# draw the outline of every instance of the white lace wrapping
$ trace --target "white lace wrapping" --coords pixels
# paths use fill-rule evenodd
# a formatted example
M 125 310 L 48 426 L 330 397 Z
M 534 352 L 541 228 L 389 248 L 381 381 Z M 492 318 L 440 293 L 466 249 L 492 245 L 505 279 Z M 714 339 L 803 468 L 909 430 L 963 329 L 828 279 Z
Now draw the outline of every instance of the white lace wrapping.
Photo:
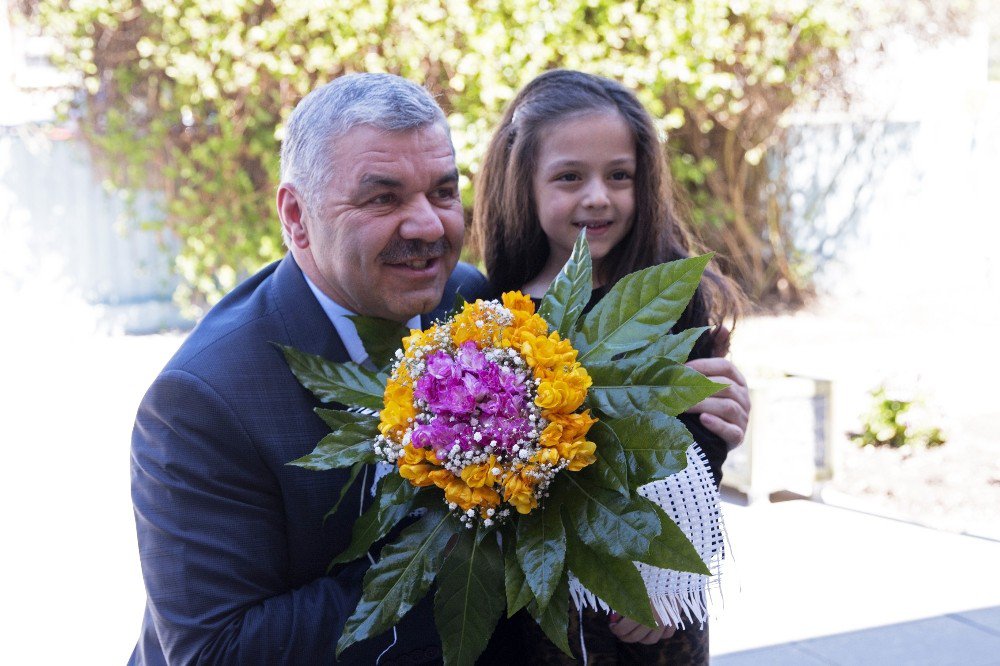
M 721 561 L 724 555 L 724 538 L 719 495 L 706 457 L 697 444 L 693 443 L 686 451 L 687 467 L 671 476 L 638 488 L 640 494 L 655 502 L 667 513 L 690 540 L 711 573 L 710 576 L 664 569 L 641 563 L 636 563 L 654 608 L 663 622 L 682 628 L 688 623 L 704 624 L 708 616 L 708 592 L 711 587 L 717 587 Z M 570 580 L 570 593 L 578 607 L 588 606 L 594 609 L 612 610 L 605 602 L 584 587 L 572 574 Z

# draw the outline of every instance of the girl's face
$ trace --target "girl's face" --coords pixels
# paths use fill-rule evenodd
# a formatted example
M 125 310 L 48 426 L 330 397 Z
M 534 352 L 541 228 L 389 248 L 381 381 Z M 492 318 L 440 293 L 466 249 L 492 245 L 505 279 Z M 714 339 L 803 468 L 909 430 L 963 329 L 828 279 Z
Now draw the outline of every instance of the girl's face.
M 635 206 L 634 180 L 636 165 L 635 143 L 628 125 L 618 112 L 600 110 L 558 121 L 546 130 L 540 143 L 537 167 L 533 180 L 533 185 L 538 218 L 550 245 L 550 257 L 541 274 L 555 276 L 569 257 L 576 239 L 583 228 L 587 228 L 587 239 L 597 275 L 601 260 L 626 236 L 632 226 Z

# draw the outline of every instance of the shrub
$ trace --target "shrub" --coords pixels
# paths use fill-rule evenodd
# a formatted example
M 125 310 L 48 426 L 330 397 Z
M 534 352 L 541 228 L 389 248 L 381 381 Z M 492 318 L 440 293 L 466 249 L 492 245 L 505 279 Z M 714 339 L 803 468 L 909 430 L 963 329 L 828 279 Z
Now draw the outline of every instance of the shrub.
M 886 446 L 892 448 L 899 448 L 905 446 L 920 446 L 931 448 L 945 444 L 946 440 L 940 428 L 922 424 L 927 419 L 914 413 L 921 406 L 918 401 L 891 396 L 883 385 L 870 392 L 874 403 L 862 420 L 862 428 L 860 432 L 849 434 L 850 438 L 860 446 Z
M 672 164 L 691 217 L 708 245 L 729 257 L 725 267 L 756 300 L 778 297 L 797 302 L 806 288 L 784 221 L 768 201 L 770 180 L 763 157 L 781 135 L 779 120 L 790 106 L 805 103 L 840 78 L 838 53 L 859 25 L 860 10 L 840 0 L 653 0 L 622 2 L 607 0 L 380 0 L 289 0 L 39 0 L 37 13 L 45 29 L 65 46 L 61 63 L 84 73 L 83 88 L 71 109 L 114 183 L 128 190 L 151 188 L 164 194 L 162 215 L 149 223 L 170 229 L 182 242 L 175 266 L 186 281 L 180 300 L 200 307 L 213 302 L 244 275 L 283 254 L 273 203 L 282 125 L 297 101 L 312 88 L 346 72 L 387 70 L 423 83 L 437 94 L 453 128 L 466 206 L 471 206 L 470 182 L 500 111 L 519 87 L 541 72 L 554 67 L 577 68 L 616 78 L 638 91 L 669 137 Z

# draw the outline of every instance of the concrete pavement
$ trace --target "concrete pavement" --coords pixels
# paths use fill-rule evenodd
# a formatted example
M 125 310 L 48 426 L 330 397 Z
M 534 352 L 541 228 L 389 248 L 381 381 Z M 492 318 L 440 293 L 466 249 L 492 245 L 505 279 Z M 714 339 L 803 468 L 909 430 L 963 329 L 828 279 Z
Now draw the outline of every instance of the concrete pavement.
M 983 665 L 1000 663 L 1000 541 L 938 531 L 899 521 L 806 500 L 744 506 L 729 500 L 724 506 L 731 556 L 724 566 L 721 595 L 716 595 L 710 632 L 713 666 L 802 664 L 853 665 L 872 664 Z

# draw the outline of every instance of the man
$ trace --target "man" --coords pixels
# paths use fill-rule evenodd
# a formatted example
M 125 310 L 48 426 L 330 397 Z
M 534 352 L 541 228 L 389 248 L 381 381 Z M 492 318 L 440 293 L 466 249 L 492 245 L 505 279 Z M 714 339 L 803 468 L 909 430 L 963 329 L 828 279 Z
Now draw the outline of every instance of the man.
M 482 295 L 487 282 L 475 269 L 457 262 L 464 230 L 453 149 L 443 113 L 423 88 L 392 75 L 367 74 L 342 77 L 310 94 L 295 109 L 285 130 L 277 207 L 289 255 L 246 280 L 207 314 L 145 394 L 137 416 L 132 445 L 132 489 L 142 567 L 148 598 L 140 637 L 130 663 L 333 664 L 336 642 L 359 597 L 367 560 L 327 570 L 327 565 L 350 541 L 351 529 L 369 485 L 360 480 L 347 495 L 335 517 L 323 520 L 347 479 L 347 471 L 312 472 L 286 463 L 309 453 L 329 429 L 312 411 L 319 403 L 297 382 L 272 341 L 337 361 L 363 362 L 367 354 L 348 315 L 376 316 L 420 327 L 449 307 L 458 291 L 470 300 Z M 392 631 L 346 649 L 339 663 L 439 663 L 441 652 L 428 595 Z M 742 439 L 746 413 L 726 414 L 727 404 L 705 408 Z
M 291 114 L 282 151 L 282 180 L 276 200 L 289 255 L 250 278 L 210 311 L 152 385 L 139 408 L 132 445 L 132 487 L 143 574 L 149 598 L 133 663 L 319 664 L 335 662 L 335 645 L 359 595 L 366 562 L 326 571 L 330 559 L 348 545 L 363 493 L 360 481 L 334 519 L 323 521 L 346 479 L 347 471 L 313 472 L 285 464 L 309 452 L 328 430 L 312 410 L 318 403 L 293 377 L 273 341 L 337 361 L 364 361 L 363 345 L 346 315 L 354 313 L 421 325 L 419 314 L 452 302 L 457 289 L 470 299 L 480 296 L 486 280 L 473 268 L 456 264 L 463 240 L 464 223 L 454 156 L 445 117 L 428 93 L 417 85 L 390 75 L 355 75 L 340 78 L 306 97 Z M 380 663 L 421 663 L 441 658 L 429 602 L 417 606 L 397 627 L 397 642 Z M 348 649 L 342 656 L 345 663 L 372 663 L 394 640 L 391 632 Z

